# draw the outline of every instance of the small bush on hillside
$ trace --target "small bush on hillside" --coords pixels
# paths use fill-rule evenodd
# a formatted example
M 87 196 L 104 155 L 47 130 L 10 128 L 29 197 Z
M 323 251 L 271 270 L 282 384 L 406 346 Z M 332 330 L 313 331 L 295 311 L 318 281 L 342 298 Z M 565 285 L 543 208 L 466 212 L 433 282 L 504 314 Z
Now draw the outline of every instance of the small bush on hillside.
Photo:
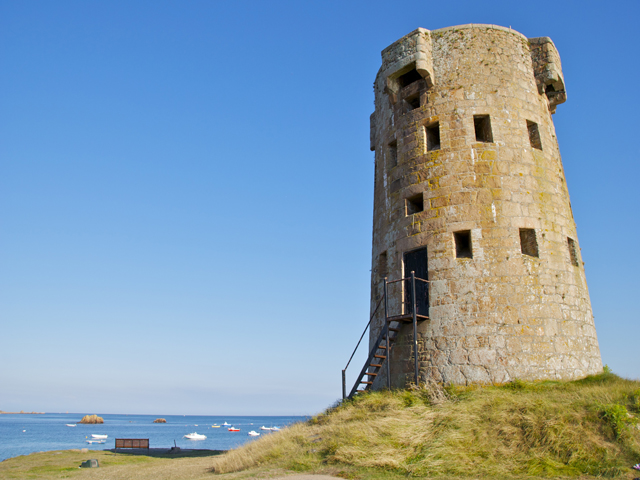
M 626 439 L 630 432 L 630 427 L 634 427 L 638 424 L 638 420 L 634 417 L 630 415 L 625 406 L 620 404 L 609 404 L 605 405 L 599 405 L 599 410 L 602 417 L 606 420 L 613 431 L 616 439 L 621 440 Z

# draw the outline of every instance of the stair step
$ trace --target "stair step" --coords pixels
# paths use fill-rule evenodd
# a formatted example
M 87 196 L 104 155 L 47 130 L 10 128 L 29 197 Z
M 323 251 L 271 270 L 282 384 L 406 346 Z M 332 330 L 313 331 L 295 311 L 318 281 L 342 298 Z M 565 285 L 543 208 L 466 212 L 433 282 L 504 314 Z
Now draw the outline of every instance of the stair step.
M 371 385 L 374 383 L 370 381 L 362 381 L 359 383 L 364 384 Z
M 370 367 L 375 367 L 380 368 L 383 366 L 380 364 L 369 364 Z
M 411 322 L 414 316 L 410 313 L 406 313 L 400 315 L 390 316 L 387 318 L 387 322 Z M 417 321 L 429 320 L 429 317 L 424 315 L 416 314 L 416 317 Z
M 384 345 L 380 345 L 379 347 L 378 345 L 378 349 L 384 349 L 388 348 Z
M 400 330 L 401 329 L 395 328 L 393 328 L 389 327 L 388 330 L 396 332 L 399 332 Z
M 376 376 L 379 374 L 375 373 L 366 373 L 366 375 L 372 376 Z
M 380 355 L 374 355 L 374 358 L 377 358 L 386 359 L 386 356 Z

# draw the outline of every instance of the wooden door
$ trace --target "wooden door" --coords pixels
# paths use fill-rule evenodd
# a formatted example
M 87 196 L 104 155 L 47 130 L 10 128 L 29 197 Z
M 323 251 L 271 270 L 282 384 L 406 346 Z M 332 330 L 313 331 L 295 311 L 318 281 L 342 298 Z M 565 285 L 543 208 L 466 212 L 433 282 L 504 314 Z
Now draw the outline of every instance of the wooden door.
M 416 298 L 416 313 L 419 315 L 429 316 L 429 284 L 416 279 L 428 280 L 428 268 L 427 247 L 422 248 L 404 253 L 404 277 L 409 279 L 405 281 L 404 289 L 405 305 L 404 313 L 412 313 L 412 301 L 411 294 L 412 290 L 410 281 L 411 271 L 415 272 L 416 282 L 415 280 Z

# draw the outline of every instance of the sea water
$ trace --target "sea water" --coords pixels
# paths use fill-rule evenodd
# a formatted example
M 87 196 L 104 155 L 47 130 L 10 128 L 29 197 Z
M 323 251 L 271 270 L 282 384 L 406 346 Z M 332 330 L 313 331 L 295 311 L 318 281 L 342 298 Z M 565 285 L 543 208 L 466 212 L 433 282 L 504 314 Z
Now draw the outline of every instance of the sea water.
M 308 417 L 294 416 L 180 416 L 173 415 L 163 416 L 167 423 L 152 423 L 159 416 L 151 415 L 100 414 L 105 423 L 88 425 L 77 423 L 85 414 L 0 414 L 0 461 L 20 455 L 43 451 L 87 448 L 93 450 L 114 449 L 116 438 L 148 438 L 150 448 L 169 448 L 175 445 L 181 448 L 223 450 L 231 449 L 258 438 L 247 435 L 249 431 L 254 430 L 264 436 L 278 433 L 260 430 L 260 426 L 281 428 L 296 422 L 303 421 Z M 92 434 L 109 435 L 104 444 L 88 444 Z M 194 433 L 206 435 L 206 440 L 190 440 L 183 438 L 185 434 Z M 228 425 L 212 429 L 212 425 L 221 425 L 225 422 L 239 428 L 240 432 L 228 432 Z M 65 424 L 77 424 L 74 428 Z

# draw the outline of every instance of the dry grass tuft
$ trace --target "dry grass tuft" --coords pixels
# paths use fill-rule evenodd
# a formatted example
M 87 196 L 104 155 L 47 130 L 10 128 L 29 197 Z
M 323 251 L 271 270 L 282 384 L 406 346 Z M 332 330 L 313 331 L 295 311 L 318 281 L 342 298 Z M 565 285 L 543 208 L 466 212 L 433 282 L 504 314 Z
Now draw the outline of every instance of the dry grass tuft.
M 481 387 L 450 387 L 445 391 L 436 386 L 399 391 L 367 393 L 328 410 L 305 423 L 297 424 L 216 458 L 214 472 L 219 473 L 234 472 L 261 465 L 298 471 L 313 471 L 342 469 L 403 475 L 437 477 L 561 477 L 587 475 L 613 477 L 629 471 L 629 466 L 640 461 L 640 431 L 637 426 L 640 413 L 640 382 L 626 380 L 606 371 L 602 374 L 571 382 L 513 382 L 503 386 Z

